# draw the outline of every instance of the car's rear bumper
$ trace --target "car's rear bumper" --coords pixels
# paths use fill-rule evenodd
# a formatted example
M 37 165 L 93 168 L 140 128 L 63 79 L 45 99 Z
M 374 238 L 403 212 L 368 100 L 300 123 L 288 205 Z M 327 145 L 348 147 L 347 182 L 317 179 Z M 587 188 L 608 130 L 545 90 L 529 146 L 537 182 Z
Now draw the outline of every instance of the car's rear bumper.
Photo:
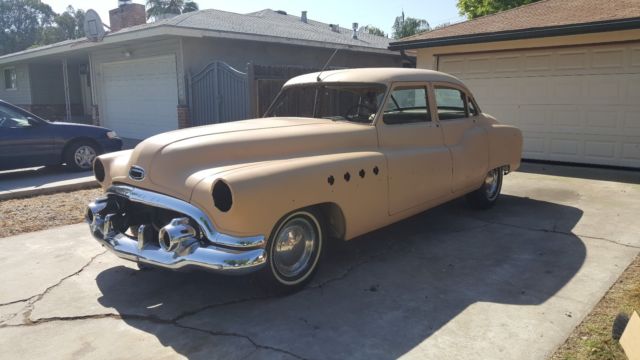
M 154 266 L 175 270 L 187 267 L 197 267 L 225 274 L 241 274 L 255 271 L 266 264 L 266 254 L 263 237 L 239 238 L 217 232 L 208 221 L 189 204 L 168 196 L 128 186 L 116 185 L 107 190 L 107 197 L 98 199 L 90 204 L 87 210 L 86 219 L 94 238 L 100 243 L 121 258 Z M 151 224 L 134 225 L 138 232 L 134 236 L 126 219 L 136 214 L 127 213 L 124 205 L 132 202 L 144 206 L 170 210 L 173 214 L 178 213 L 183 217 L 174 218 L 157 232 Z M 208 231 L 203 231 L 202 227 L 210 227 Z M 199 226 L 203 221 L 207 221 L 204 226 Z

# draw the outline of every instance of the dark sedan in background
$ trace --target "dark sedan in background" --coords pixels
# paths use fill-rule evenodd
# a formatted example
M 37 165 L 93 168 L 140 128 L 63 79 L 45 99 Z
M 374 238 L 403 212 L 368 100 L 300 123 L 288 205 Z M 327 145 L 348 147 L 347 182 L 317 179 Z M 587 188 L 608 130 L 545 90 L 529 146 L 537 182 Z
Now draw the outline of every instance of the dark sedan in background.
M 91 169 L 94 158 L 103 153 L 117 151 L 122 148 L 122 141 L 115 132 L 105 128 L 81 124 L 57 122 L 50 122 L 9 103 L 0 100 L 0 170 L 5 170 L 39 166 L 65 164 L 72 170 L 80 171 Z

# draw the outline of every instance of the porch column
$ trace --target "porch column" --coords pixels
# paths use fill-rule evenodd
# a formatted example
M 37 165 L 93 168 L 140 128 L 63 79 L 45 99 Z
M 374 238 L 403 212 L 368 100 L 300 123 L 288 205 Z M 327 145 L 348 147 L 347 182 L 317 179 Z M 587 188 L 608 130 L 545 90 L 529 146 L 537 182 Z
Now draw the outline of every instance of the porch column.
M 66 122 L 71 122 L 71 110 L 70 101 L 69 86 L 68 71 L 67 60 L 65 57 L 62 61 L 63 72 L 64 92 L 65 98 L 66 118 Z

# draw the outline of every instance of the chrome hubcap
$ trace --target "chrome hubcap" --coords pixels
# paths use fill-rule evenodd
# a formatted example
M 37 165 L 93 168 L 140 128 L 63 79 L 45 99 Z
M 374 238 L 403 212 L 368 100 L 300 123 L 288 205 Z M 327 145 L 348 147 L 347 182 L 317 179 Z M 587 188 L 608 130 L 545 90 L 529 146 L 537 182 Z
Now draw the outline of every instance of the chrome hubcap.
M 95 150 L 91 147 L 86 145 L 80 147 L 75 151 L 74 156 L 74 160 L 76 165 L 81 168 L 90 168 L 96 156 Z
M 494 169 L 488 173 L 484 183 L 485 193 L 488 200 L 494 200 L 498 196 L 499 180 L 499 173 L 500 169 Z
M 276 268 L 280 273 L 286 277 L 295 277 L 305 270 L 311 260 L 315 245 L 318 240 L 316 231 L 314 225 L 308 220 L 300 217 L 291 220 L 285 224 L 278 234 L 274 244 L 273 255 L 273 261 Z

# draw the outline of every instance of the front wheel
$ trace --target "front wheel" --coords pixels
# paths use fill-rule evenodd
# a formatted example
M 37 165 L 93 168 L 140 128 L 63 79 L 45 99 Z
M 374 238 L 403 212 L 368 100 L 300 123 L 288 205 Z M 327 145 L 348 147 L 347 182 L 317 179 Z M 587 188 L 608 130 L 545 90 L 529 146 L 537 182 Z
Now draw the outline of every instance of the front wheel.
M 68 167 L 74 171 L 84 171 L 91 170 L 95 158 L 99 153 L 97 146 L 90 142 L 86 141 L 78 141 L 69 146 L 64 155 L 64 160 Z
M 325 240 L 321 218 L 314 210 L 300 210 L 285 216 L 278 224 L 267 245 L 268 267 L 264 269 L 266 276 L 279 291 L 290 292 L 297 291 L 306 285 L 312 278 L 318 266 Z
M 473 192 L 468 194 L 466 198 L 472 207 L 480 209 L 487 209 L 493 206 L 497 201 L 500 194 L 502 184 L 503 176 L 502 168 L 496 168 L 488 172 L 481 187 Z

